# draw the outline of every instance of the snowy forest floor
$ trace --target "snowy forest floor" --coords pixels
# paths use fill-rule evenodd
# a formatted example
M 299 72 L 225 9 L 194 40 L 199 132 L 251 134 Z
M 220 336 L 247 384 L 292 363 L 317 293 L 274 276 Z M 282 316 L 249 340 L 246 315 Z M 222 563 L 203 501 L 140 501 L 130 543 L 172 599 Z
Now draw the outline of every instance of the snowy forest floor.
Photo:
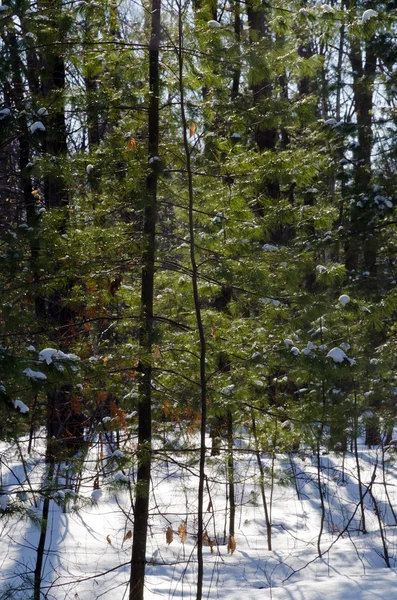
M 229 508 L 226 462 L 227 447 L 216 457 L 208 455 L 206 470 L 205 520 L 209 543 L 204 547 L 205 573 L 203 597 L 212 600 L 335 600 L 393 598 L 397 591 L 397 462 L 393 451 L 370 450 L 359 442 L 358 451 L 366 533 L 362 532 L 362 519 L 356 455 L 320 451 L 320 458 L 309 449 L 293 454 L 261 454 L 265 475 L 265 491 L 272 522 L 272 548 L 269 552 L 257 459 L 250 441 L 242 436 L 234 448 L 236 517 L 235 522 L 236 549 L 232 555 L 227 553 Z M 132 437 L 116 447 L 115 443 L 98 435 L 79 469 L 64 463 L 58 466 L 52 488 L 41 597 L 59 600 L 127 599 L 133 522 L 132 505 L 134 469 L 131 459 L 136 443 Z M 175 426 L 174 433 L 157 440 L 153 459 L 150 525 L 148 535 L 146 600 L 194 599 L 196 595 L 197 565 L 196 553 L 198 464 L 197 439 L 178 432 Z M 0 600 L 32 598 L 32 584 L 40 527 L 41 503 L 38 492 L 44 485 L 44 442 L 38 436 L 29 456 L 27 452 L 27 439 L 0 446 Z M 186 526 L 186 541 L 180 539 Z M 323 534 L 319 540 L 323 514 Z

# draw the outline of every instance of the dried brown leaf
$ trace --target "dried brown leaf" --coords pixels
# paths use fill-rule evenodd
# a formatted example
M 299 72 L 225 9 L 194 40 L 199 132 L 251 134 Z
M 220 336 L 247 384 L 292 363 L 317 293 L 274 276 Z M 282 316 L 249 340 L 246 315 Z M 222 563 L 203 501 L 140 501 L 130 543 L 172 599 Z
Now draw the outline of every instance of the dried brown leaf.
M 108 544 L 112 545 L 112 543 L 109 534 L 108 536 L 107 534 L 106 539 L 108 543 Z
M 166 541 L 168 545 L 172 543 L 173 539 L 173 531 L 171 527 L 168 527 L 166 531 Z
M 123 539 L 123 543 L 124 542 L 132 537 L 132 532 L 130 529 L 125 535 Z
M 178 528 L 178 532 L 181 538 L 181 542 L 183 543 L 186 541 L 187 535 L 187 528 L 185 523 L 181 523 Z
M 233 554 L 236 549 L 236 542 L 233 536 L 230 536 L 229 539 L 227 548 L 228 554 L 233 555 Z

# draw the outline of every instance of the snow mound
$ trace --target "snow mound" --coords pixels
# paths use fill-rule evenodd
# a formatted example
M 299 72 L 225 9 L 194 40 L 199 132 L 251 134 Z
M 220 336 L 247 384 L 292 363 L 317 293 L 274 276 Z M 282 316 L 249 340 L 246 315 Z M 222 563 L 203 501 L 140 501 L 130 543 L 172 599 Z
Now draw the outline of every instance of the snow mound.
M 2 120 L 8 116 L 10 116 L 11 112 L 9 108 L 5 108 L 5 109 L 0 110 L 0 120 Z
M 326 356 L 328 357 L 326 358 L 330 358 L 336 363 L 342 363 L 345 359 L 351 365 L 355 365 L 355 360 L 348 357 L 342 349 L 338 347 L 335 347 L 330 350 Z
M 102 497 L 103 493 L 101 489 L 95 489 L 91 494 L 91 499 L 95 502 L 96 502 Z
M 74 354 L 66 354 L 59 350 L 51 348 L 46 348 L 39 352 L 39 361 L 45 362 L 49 365 L 55 360 L 69 360 L 73 361 L 80 360 L 78 356 Z
M 230 385 L 225 387 L 221 390 L 221 394 L 228 396 L 229 395 L 232 393 L 235 387 L 235 384 L 230 384 Z
M 342 306 L 344 306 L 350 302 L 350 297 L 348 295 L 344 294 L 339 297 L 339 301 Z
M 46 129 L 42 122 L 38 121 L 36 122 L 34 122 L 30 127 L 30 131 L 33 135 L 36 131 L 42 131 L 42 132 L 46 131 Z
M 39 380 L 46 380 L 47 376 L 43 373 L 39 371 L 34 371 L 30 368 L 26 368 L 23 372 L 28 378 L 38 381 Z
M 377 17 L 378 16 L 378 12 L 372 9 L 368 9 L 363 13 L 362 18 L 362 22 L 366 22 L 373 17 Z
M 14 401 L 14 407 L 20 410 L 21 413 L 25 413 L 29 412 L 29 408 L 20 400 L 18 399 Z

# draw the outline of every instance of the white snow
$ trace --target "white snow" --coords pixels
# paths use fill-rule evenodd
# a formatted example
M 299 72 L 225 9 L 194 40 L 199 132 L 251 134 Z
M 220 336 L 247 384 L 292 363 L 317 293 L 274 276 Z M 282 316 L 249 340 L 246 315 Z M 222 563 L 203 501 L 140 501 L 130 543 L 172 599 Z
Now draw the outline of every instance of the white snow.
M 153 164 L 155 162 L 159 162 L 160 160 L 161 159 L 157 156 L 152 156 L 154 157 L 150 157 L 148 162 L 150 163 L 148 164 Z
M 30 131 L 33 135 L 36 131 L 41 131 L 43 132 L 47 130 L 41 121 L 35 121 L 30 127 Z
M 4 494 L 0 495 L 0 509 L 4 511 L 6 510 L 8 505 L 10 501 L 10 496 L 6 495 L 7 494 Z
M 5 108 L 5 109 L 0 110 L 0 120 L 1 120 L 11 115 L 11 110 L 9 108 Z
M 276 307 L 280 306 L 281 304 L 282 303 L 278 300 L 271 298 L 260 298 L 259 301 L 265 304 L 271 304 Z
M 277 251 L 278 249 L 278 247 L 274 245 L 267 243 L 262 246 L 262 248 L 263 250 L 268 251 Z
M 221 25 L 218 21 L 214 20 L 209 20 L 207 24 L 209 28 L 216 29 L 221 27 Z
M 332 7 L 328 4 L 323 4 L 322 6 L 321 4 L 321 8 L 323 12 L 324 13 L 334 13 L 334 8 Z
M 40 116 L 48 116 L 48 112 L 47 108 L 43 107 L 41 108 L 37 111 L 37 114 Z
M 126 475 L 121 471 L 118 471 L 114 474 L 113 479 L 114 481 L 129 482 L 129 477 Z
M 92 164 L 88 164 L 86 168 L 86 172 L 88 175 L 92 172 L 93 168 L 94 168 Z
M 335 347 L 330 350 L 326 356 L 328 357 L 326 358 L 330 358 L 336 363 L 341 363 L 345 360 L 351 364 L 349 365 L 353 365 L 355 364 L 355 360 L 348 357 L 342 349 L 338 347 Z
M 339 301 L 342 306 L 344 306 L 350 302 L 350 297 L 348 295 L 344 294 L 339 297 Z
M 231 384 L 225 387 L 221 390 L 221 394 L 225 395 L 227 396 L 231 394 L 235 388 L 235 384 Z
M 272 515 L 272 552 L 267 549 L 265 519 L 259 485 L 260 475 L 254 451 L 248 436 L 240 433 L 235 446 L 245 450 L 235 454 L 235 492 L 237 497 L 235 536 L 237 546 L 233 555 L 228 554 L 223 532 L 229 513 L 225 505 L 225 460 L 227 452 L 218 457 L 207 457 L 206 466 L 207 481 L 205 504 L 211 499 L 214 512 L 204 512 L 208 534 L 217 541 L 213 555 L 208 544 L 203 547 L 204 576 L 202 597 L 217 600 L 381 600 L 397 596 L 397 579 L 395 571 L 396 540 L 394 523 L 381 474 L 372 482 L 374 466 L 383 456 L 379 449 L 368 450 L 360 438 L 358 442 L 367 531 L 366 536 L 361 533 L 356 460 L 352 453 L 330 453 L 319 457 L 324 505 L 324 527 L 320 543 L 323 556 L 319 559 L 317 550 L 321 513 L 316 467 L 317 457 L 309 447 L 301 447 L 299 454 L 279 451 L 261 452 Z M 111 482 L 133 482 L 134 466 L 130 470 L 109 472 L 112 461 L 103 462 L 113 451 L 103 438 L 102 451 L 99 443 L 91 445 L 82 476 L 74 477 L 70 469 L 68 484 L 79 491 L 66 489 L 61 465 L 50 503 L 45 561 L 42 573 L 44 590 L 50 590 L 53 600 L 78 597 L 90 600 L 97 598 L 121 600 L 128 587 L 132 523 L 130 491 Z M 145 588 L 145 600 L 160 600 L 170 598 L 195 599 L 197 575 L 197 458 L 198 434 L 189 438 L 180 434 L 180 424 L 162 423 L 155 437 L 155 448 L 161 449 L 164 439 L 184 444 L 189 453 L 169 452 L 165 461 L 160 454 L 154 452 Z M 9 583 L 16 587 L 7 597 L 17 600 L 33 596 L 32 585 L 28 577 L 35 565 L 39 528 L 18 514 L 2 520 L 0 543 L 2 592 Z M 43 445 L 39 437 L 32 449 L 32 462 L 25 462 L 29 475 L 28 483 L 17 451 L 0 442 L 3 469 L 0 506 L 3 510 L 21 492 L 28 496 L 25 502 L 25 512 L 36 520 L 42 517 L 41 503 L 34 507 L 29 485 L 38 490 L 45 472 Z M 369 484 L 382 512 L 382 521 L 393 568 L 386 568 L 379 532 L 379 524 L 367 491 Z M 390 502 L 395 506 L 397 499 L 393 462 L 385 463 Z M 278 430 L 286 434 L 293 430 L 293 422 L 281 416 Z M 138 437 L 128 432 L 121 446 L 122 450 L 135 446 Z M 181 523 L 187 526 L 187 538 L 183 544 L 177 532 Z M 93 481 L 100 463 L 99 489 L 93 489 Z M 167 544 L 165 533 L 170 526 L 174 534 L 172 543 Z M 27 449 L 27 439 L 19 441 L 24 457 Z M 73 504 L 59 501 L 73 495 Z M 165 439 L 161 432 L 163 427 L 168 427 Z M 207 435 L 206 446 L 210 449 L 211 441 Z
M 52 348 L 46 348 L 39 352 L 39 361 L 46 362 L 49 366 L 54 360 L 58 360 L 67 361 L 67 360 L 74 361 L 78 361 L 79 357 L 74 354 L 64 354 L 61 350 L 57 350 Z
M 328 126 L 333 126 L 337 124 L 337 120 L 334 118 L 330 118 L 326 120 L 324 124 Z
M 296 356 L 300 354 L 300 352 L 298 348 L 294 346 L 293 346 L 290 351 L 292 353 Z
M 112 457 L 120 458 L 124 457 L 124 453 L 121 450 L 117 449 L 112 453 Z
M 91 494 L 91 499 L 95 502 L 97 502 L 103 495 L 103 493 L 101 489 L 95 489 Z
M 368 9 L 366 10 L 365 10 L 362 16 L 362 22 L 366 22 L 370 19 L 378 16 L 378 12 L 372 9 Z
M 43 373 L 39 371 L 33 371 L 32 369 L 28 368 L 27 368 L 22 372 L 29 378 L 35 380 L 46 380 L 47 378 L 47 376 Z
M 288 348 L 294 345 L 292 340 L 288 338 L 284 340 L 284 343 L 287 348 Z
M 316 335 L 318 335 L 324 333 L 328 331 L 328 328 L 324 326 L 321 326 L 315 330 L 312 335 L 314 337 Z
M 351 347 L 349 343 L 345 342 L 343 342 L 340 344 L 340 348 L 345 351 L 348 351 L 350 348 Z
M 36 349 L 33 345 L 29 345 L 27 348 L 27 351 L 31 352 L 35 352 L 36 350 Z
M 25 413 L 29 412 L 29 409 L 21 400 L 17 399 L 14 402 L 14 407 L 20 410 L 21 413 Z
M 316 267 L 316 271 L 320 274 L 322 274 L 328 272 L 327 268 L 325 266 L 321 265 L 317 265 Z

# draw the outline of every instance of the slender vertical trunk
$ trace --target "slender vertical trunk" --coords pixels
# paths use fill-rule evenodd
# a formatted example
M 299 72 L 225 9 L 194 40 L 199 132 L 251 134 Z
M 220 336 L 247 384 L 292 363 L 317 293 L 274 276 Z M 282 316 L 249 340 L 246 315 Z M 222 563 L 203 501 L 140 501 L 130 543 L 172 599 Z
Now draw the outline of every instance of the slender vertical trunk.
M 234 27 L 235 41 L 237 48 L 237 65 L 233 71 L 233 77 L 231 95 L 232 100 L 238 97 L 239 91 L 241 72 L 241 63 L 240 65 L 241 52 L 240 43 L 241 41 L 242 23 L 240 11 L 241 11 L 240 4 L 240 0 L 235 0 L 232 4 L 234 15 Z
M 47 535 L 50 504 L 51 500 L 49 487 L 51 486 L 54 474 L 54 470 L 55 466 L 53 462 L 51 462 L 48 467 L 47 484 L 47 489 L 44 497 L 41 521 L 39 542 L 37 547 L 36 562 L 34 573 L 34 600 L 40 600 L 41 596 L 41 591 L 42 571 L 44 560 L 46 539 Z
M 316 454 L 317 462 L 317 482 L 319 494 L 321 508 L 320 527 L 318 536 L 317 541 L 317 547 L 318 555 L 321 559 L 322 555 L 321 546 L 321 541 L 324 527 L 325 515 L 325 510 L 324 495 L 322 487 L 321 476 L 321 466 L 320 443 L 320 437 L 318 437 L 317 444 Z
M 152 377 L 151 352 L 153 335 L 153 318 L 154 274 L 158 175 L 156 162 L 151 160 L 152 169 L 146 180 L 146 203 L 144 213 L 144 245 L 141 292 L 142 322 L 140 333 L 140 345 L 143 358 L 139 364 L 140 378 L 140 400 L 138 412 L 138 463 L 134 517 L 134 526 L 131 563 L 129 600 L 143 600 L 146 559 L 147 532 L 149 512 L 149 493 L 150 489 L 152 428 L 151 415 L 152 393 L 151 381 Z M 161 0 L 152 0 L 151 11 L 151 34 L 149 46 L 149 91 L 150 95 L 148 119 L 148 152 L 149 160 L 159 156 L 159 96 L 160 92 L 159 69 L 159 55 L 161 24 Z
M 363 49 L 359 39 L 353 36 L 349 39 L 350 45 L 350 59 L 353 76 L 353 89 L 354 105 L 357 123 L 357 144 L 354 157 L 355 166 L 354 181 L 354 189 L 357 197 L 368 193 L 372 178 L 371 159 L 373 143 L 372 117 L 374 84 L 376 73 L 377 56 L 374 50 L 374 36 L 366 40 Z M 374 284 L 376 275 L 377 241 L 374 235 L 367 236 L 363 246 L 360 233 L 366 230 L 372 209 L 364 209 L 354 206 L 351 211 L 350 224 L 350 230 L 353 235 L 349 236 L 345 251 L 345 261 L 348 271 L 355 271 L 359 264 L 361 251 L 365 268 L 371 275 L 370 283 Z M 348 9 L 356 8 L 356 0 L 349 0 L 345 3 Z
M 267 534 L 267 538 L 268 550 L 272 552 L 272 536 L 270 515 L 270 511 L 268 506 L 268 502 L 266 497 L 265 486 L 265 475 L 263 465 L 261 459 L 259 447 L 259 442 L 257 434 L 256 423 L 255 419 L 252 415 L 252 429 L 254 438 L 255 448 L 255 453 L 259 470 L 260 476 L 260 487 L 262 500 L 264 509 L 266 526 Z
M 198 528 L 197 541 L 198 571 L 196 600 L 202 600 L 203 576 L 204 572 L 203 563 L 203 525 L 205 470 L 206 441 L 207 405 L 206 362 L 206 341 L 202 319 L 198 286 L 198 268 L 196 260 L 194 218 L 194 201 L 193 178 L 190 149 L 188 139 L 188 127 L 185 110 L 184 65 L 183 40 L 183 16 L 181 4 L 179 7 L 179 36 L 178 51 L 179 73 L 179 88 L 181 107 L 181 116 L 186 167 L 188 182 L 188 208 L 189 222 L 190 254 L 195 315 L 199 339 L 200 355 L 200 375 L 201 405 L 200 448 L 199 473 L 198 500 Z
M 228 450 L 228 478 L 229 500 L 230 507 L 229 514 L 229 537 L 234 537 L 235 533 L 235 496 L 234 473 L 233 441 L 233 418 L 232 414 L 230 410 L 228 410 L 227 419 Z
M 357 401 L 357 395 L 355 390 L 354 395 L 354 422 L 353 443 L 358 483 L 359 499 L 361 514 L 361 518 L 362 530 L 365 535 L 367 533 L 366 526 L 365 514 L 364 505 L 364 498 L 362 489 L 361 470 L 358 452 L 358 445 L 357 441 L 358 435 L 358 417 L 357 410 L 358 406 Z
M 388 490 L 388 486 L 386 478 L 385 459 L 385 450 L 383 446 L 382 451 L 382 479 L 386 497 L 392 514 L 394 520 L 394 524 L 397 525 L 397 516 L 392 503 L 391 500 Z

